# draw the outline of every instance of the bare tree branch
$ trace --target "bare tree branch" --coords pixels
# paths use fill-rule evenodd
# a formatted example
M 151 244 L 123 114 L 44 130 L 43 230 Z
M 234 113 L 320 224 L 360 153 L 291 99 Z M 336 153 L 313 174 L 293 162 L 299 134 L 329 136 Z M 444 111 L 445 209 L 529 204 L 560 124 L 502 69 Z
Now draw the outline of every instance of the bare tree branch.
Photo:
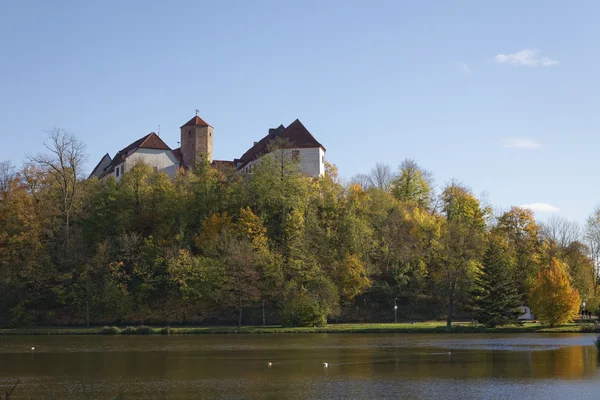
M 15 178 L 15 169 L 13 165 L 10 161 L 0 161 L 0 191 L 7 191 L 11 180 Z
M 560 248 L 567 248 L 572 243 L 576 241 L 581 241 L 582 235 L 581 227 L 577 223 L 558 216 L 553 216 L 545 222 L 540 224 L 542 228 L 542 235 L 543 237 L 552 241 Z
M 370 173 L 369 176 L 371 186 L 375 187 L 381 190 L 390 191 L 393 181 L 395 177 L 390 166 L 386 164 L 377 163 Z
M 82 170 L 84 159 L 84 144 L 75 137 L 58 128 L 52 128 L 48 133 L 48 138 L 43 146 L 48 150 L 49 154 L 40 154 L 34 157 L 29 157 L 30 162 L 34 165 L 47 171 L 59 188 L 62 212 L 64 220 L 64 224 L 66 239 L 66 248 L 69 249 L 70 237 L 70 230 L 71 218 L 77 194 L 78 184 L 78 180 L 83 177 Z

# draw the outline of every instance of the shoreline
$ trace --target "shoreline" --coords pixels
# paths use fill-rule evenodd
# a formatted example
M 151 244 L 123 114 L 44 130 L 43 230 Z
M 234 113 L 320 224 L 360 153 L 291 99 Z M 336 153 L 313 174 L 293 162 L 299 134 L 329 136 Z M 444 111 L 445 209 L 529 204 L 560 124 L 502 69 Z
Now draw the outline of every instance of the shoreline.
M 423 322 L 419 323 L 366 323 L 330 324 L 323 327 L 285 327 L 272 325 L 262 326 L 243 326 L 239 328 L 235 326 L 177 326 L 173 327 L 140 325 L 136 326 L 72 327 L 49 327 L 0 329 L 0 336 L 15 335 L 160 335 L 209 334 L 277 334 L 320 333 L 387 333 L 418 334 L 489 333 L 592 333 L 599 332 L 598 328 L 592 323 L 573 323 L 552 327 L 536 323 L 528 323 L 491 328 L 480 325 L 476 326 L 469 323 L 456 323 L 449 329 L 445 326 L 445 322 Z

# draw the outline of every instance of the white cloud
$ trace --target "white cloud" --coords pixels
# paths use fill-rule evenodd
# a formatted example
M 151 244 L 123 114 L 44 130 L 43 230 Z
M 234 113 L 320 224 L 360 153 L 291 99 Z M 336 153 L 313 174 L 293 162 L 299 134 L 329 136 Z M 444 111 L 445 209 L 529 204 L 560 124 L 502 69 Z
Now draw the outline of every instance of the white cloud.
M 505 141 L 504 147 L 510 148 L 529 149 L 537 149 L 541 148 L 541 144 L 535 140 L 530 138 L 518 137 L 508 138 Z
M 539 203 L 524 204 L 519 206 L 519 207 L 529 209 L 534 212 L 547 213 L 555 213 L 559 211 L 560 209 L 547 203 L 541 203 L 537 202 Z
M 495 56 L 495 61 L 500 64 L 509 64 L 515 66 L 527 66 L 531 67 L 542 66 L 546 67 L 558 64 L 558 61 L 547 57 L 541 57 L 539 49 L 524 49 L 518 52 L 510 54 L 499 54 Z
M 472 73 L 472 71 L 466 63 L 464 63 L 463 62 L 462 67 L 465 73 L 470 74 Z

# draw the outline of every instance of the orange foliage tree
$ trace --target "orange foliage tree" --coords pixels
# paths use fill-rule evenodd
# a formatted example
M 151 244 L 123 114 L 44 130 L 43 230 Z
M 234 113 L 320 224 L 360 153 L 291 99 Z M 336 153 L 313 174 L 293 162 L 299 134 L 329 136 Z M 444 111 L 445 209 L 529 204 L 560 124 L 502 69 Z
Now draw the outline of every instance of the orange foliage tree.
M 578 312 L 581 299 L 578 291 L 571 286 L 570 279 L 567 272 L 568 268 L 563 262 L 553 258 L 548 267 L 539 272 L 532 286 L 529 299 L 529 305 L 538 318 L 551 326 L 567 322 L 573 318 Z

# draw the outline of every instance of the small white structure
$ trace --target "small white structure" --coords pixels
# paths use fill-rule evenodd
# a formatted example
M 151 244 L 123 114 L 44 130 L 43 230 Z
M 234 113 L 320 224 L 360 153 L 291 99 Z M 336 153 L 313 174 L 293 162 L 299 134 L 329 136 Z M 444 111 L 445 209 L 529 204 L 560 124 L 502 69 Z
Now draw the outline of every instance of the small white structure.
M 534 319 L 530 309 L 528 306 L 522 306 L 522 310 L 523 314 L 517 318 L 519 319 L 517 320 L 532 320 Z

